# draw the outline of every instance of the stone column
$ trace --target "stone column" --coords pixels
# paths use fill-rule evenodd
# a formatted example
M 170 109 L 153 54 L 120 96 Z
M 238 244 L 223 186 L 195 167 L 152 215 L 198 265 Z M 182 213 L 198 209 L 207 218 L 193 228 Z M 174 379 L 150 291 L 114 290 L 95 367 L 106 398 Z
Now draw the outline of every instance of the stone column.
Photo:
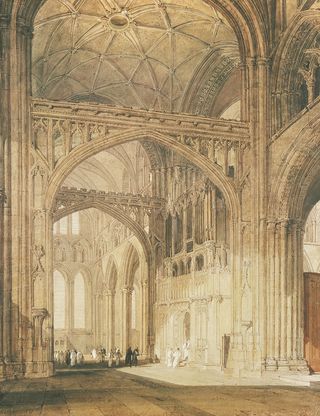
M 122 315 L 121 319 L 122 325 L 121 331 L 122 337 L 121 341 L 122 345 L 122 351 L 126 351 L 129 346 L 130 338 L 130 317 L 131 299 L 132 289 L 128 287 L 124 287 L 121 292 L 122 294 L 122 311 L 121 315 Z
M 267 227 L 268 237 L 268 248 L 267 252 L 268 264 L 268 281 L 269 285 L 268 296 L 268 327 L 267 329 L 268 333 L 267 335 L 268 343 L 266 359 L 266 370 L 276 370 L 277 368 L 276 354 L 275 343 L 275 327 L 276 321 L 275 310 L 276 306 L 275 299 L 275 264 L 274 260 L 275 252 L 275 234 L 276 226 L 275 222 L 269 221 Z
M 267 304 L 268 314 L 267 335 L 266 370 L 281 370 L 283 373 L 291 370 L 297 371 L 308 372 L 307 366 L 303 356 L 303 348 L 304 344 L 303 335 L 303 309 L 304 305 L 303 290 L 303 273 L 302 269 L 303 253 L 303 239 L 299 222 L 286 219 L 287 220 L 274 221 L 268 222 L 268 289 Z
M 140 347 L 141 351 L 145 357 L 148 355 L 148 305 L 149 287 L 148 280 L 143 280 L 141 284 L 141 324 Z
M 1 97 L 0 104 L 0 190 L 1 194 L 0 209 L 0 226 L 2 231 L 0 235 L 0 329 L 0 380 L 5 376 L 5 367 L 4 360 L 8 361 L 11 348 L 7 341 L 11 339 L 10 322 L 6 311 L 10 311 L 11 299 L 11 292 L 10 275 L 5 262 L 7 256 L 6 247 L 8 243 L 6 233 L 4 232 L 5 226 L 5 217 L 9 217 L 5 214 L 7 202 L 5 175 L 5 149 L 8 143 L 9 137 L 9 116 L 8 112 L 9 104 L 9 91 L 8 87 L 10 78 L 10 64 L 9 53 L 10 43 L 9 18 L 1 15 L 0 20 L 0 93 Z
M 248 87 L 248 74 L 247 67 L 245 63 L 241 63 L 240 67 L 241 75 L 241 120 L 246 121 L 248 120 L 248 94 L 249 96 Z
M 106 324 L 106 348 L 108 351 L 115 346 L 114 333 L 114 322 L 115 318 L 114 313 L 114 300 L 115 292 L 110 290 L 108 290 L 105 295 L 106 301 L 106 314 L 105 318 Z
M 26 363 L 26 374 L 30 376 L 47 376 L 53 374 L 53 337 L 52 314 L 53 305 L 52 286 L 52 263 L 51 244 L 49 236 L 52 221 L 51 214 L 45 209 L 43 200 L 48 172 L 47 167 L 38 162 L 37 154 L 31 149 L 31 122 L 29 97 L 31 96 L 31 28 L 18 18 L 17 24 L 5 25 L 2 18 L 1 25 L 1 101 L 1 132 L 1 148 L 4 152 L 1 158 L 0 181 L 4 180 L 4 186 L 7 196 L 7 204 L 3 215 L 4 255 L 3 270 L 5 295 L 3 317 L 5 335 L 2 354 L 6 356 L 6 363 L 13 368 L 22 363 Z M 36 318 L 41 309 L 41 319 Z M 11 328 L 16 328 L 15 333 L 11 332 Z

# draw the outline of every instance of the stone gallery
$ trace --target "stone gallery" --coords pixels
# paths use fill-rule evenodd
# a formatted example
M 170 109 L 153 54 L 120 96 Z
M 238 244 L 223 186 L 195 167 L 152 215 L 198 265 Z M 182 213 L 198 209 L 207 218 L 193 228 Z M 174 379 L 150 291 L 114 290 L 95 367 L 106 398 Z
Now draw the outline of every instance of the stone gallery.
M 213 369 L 233 377 L 272 374 L 305 374 L 320 371 L 320 78 L 320 2 L 314 0 L 0 0 L 0 314 L 0 379 L 43 378 L 55 375 L 54 351 L 75 349 L 89 355 L 93 348 L 118 348 L 124 353 L 130 345 L 139 348 L 141 360 L 166 362 L 169 349 L 188 345 L 188 365 Z

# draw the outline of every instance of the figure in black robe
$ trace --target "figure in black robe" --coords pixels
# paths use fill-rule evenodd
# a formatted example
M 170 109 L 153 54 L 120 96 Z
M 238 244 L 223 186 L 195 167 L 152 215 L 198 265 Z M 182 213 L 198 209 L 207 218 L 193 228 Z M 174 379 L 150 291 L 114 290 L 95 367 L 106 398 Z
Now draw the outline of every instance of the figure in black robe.
M 136 347 L 133 352 L 132 355 L 132 365 L 137 366 L 138 364 L 138 360 L 139 352 L 138 347 Z
M 125 358 L 125 365 L 129 365 L 131 368 L 132 364 L 132 350 L 131 345 L 127 350 Z

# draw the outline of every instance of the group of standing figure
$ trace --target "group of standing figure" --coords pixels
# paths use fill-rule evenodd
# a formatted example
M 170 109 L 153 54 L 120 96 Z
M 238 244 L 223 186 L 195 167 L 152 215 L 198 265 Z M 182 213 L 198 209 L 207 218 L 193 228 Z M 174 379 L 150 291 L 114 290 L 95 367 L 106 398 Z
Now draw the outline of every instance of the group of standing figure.
M 81 351 L 77 351 L 74 349 L 70 350 L 66 350 L 66 351 L 59 350 L 61 351 L 55 351 L 54 355 L 55 361 L 57 364 L 62 365 L 66 365 L 72 367 L 74 367 L 78 365 L 82 365 L 84 362 L 84 357 L 82 352 Z
M 125 361 L 125 365 L 132 367 L 133 366 L 137 366 L 138 364 L 138 362 L 139 350 L 137 346 L 133 351 L 130 345 L 126 352 Z
M 121 349 L 116 347 L 107 352 L 105 348 L 102 348 L 98 349 L 94 348 L 91 352 L 91 355 L 94 361 L 99 362 L 106 362 L 108 367 L 111 368 L 115 364 L 116 368 L 120 366 L 120 362 L 122 355 L 120 350 Z
M 188 365 L 189 359 L 190 341 L 188 340 L 183 344 L 182 349 L 178 348 L 174 351 L 171 347 L 168 351 L 167 356 L 167 367 L 172 368 L 176 368 L 180 366 L 178 365 L 182 365 L 184 366 Z

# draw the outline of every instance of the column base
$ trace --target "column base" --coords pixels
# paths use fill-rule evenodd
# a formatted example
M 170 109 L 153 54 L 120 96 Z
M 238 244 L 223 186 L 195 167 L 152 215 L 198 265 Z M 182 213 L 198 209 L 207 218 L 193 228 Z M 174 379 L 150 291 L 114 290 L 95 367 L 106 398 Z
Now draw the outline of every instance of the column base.
M 310 374 L 310 370 L 308 365 L 305 359 L 297 359 L 295 360 L 289 360 L 289 365 L 290 371 L 303 374 Z
M 267 372 L 289 373 L 291 374 L 295 373 L 304 374 L 311 374 L 308 366 L 306 360 L 302 359 L 298 359 L 294 360 L 290 359 L 283 359 L 277 360 L 273 358 L 267 358 L 264 365 L 264 370 Z
M 289 365 L 289 361 L 286 359 L 279 359 L 277 363 L 278 367 L 278 371 L 281 372 L 288 372 L 286 371 L 290 370 Z
M 12 380 L 19 379 L 24 377 L 24 373 L 25 367 L 23 363 L 11 362 L 2 361 L 0 364 L 0 380 Z
M 55 374 L 54 363 L 52 362 L 46 362 L 48 361 L 41 362 L 37 361 L 39 362 L 27 362 L 25 365 L 25 377 L 28 378 L 45 378 L 53 376 Z
M 264 364 L 264 370 L 268 372 L 274 372 L 278 370 L 278 366 L 277 361 L 273 358 L 267 358 Z

